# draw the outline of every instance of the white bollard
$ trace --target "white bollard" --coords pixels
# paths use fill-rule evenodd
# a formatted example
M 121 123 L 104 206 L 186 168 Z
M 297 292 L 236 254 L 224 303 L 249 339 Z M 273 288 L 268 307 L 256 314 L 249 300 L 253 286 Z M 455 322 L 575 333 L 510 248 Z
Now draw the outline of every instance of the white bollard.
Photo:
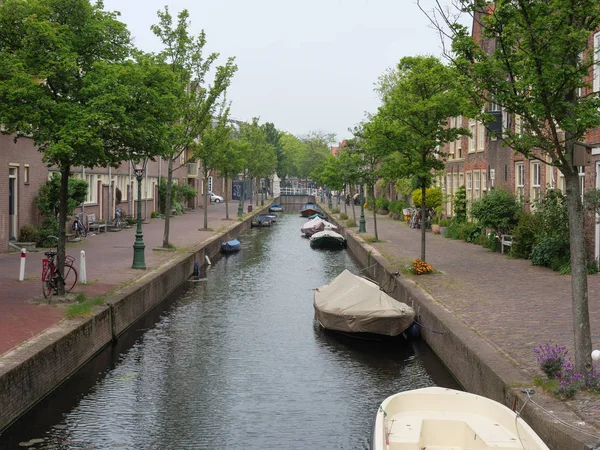
M 25 270 L 26 254 L 26 248 L 22 248 L 21 251 L 20 266 L 19 277 L 19 281 L 23 281 L 24 279 Z
M 593 360 L 596 361 L 600 361 L 600 350 L 593 350 L 591 354 Z
M 80 266 L 79 275 L 80 283 L 82 284 L 86 284 L 87 282 L 86 267 L 85 250 L 81 250 L 80 255 Z
M 211 263 L 211 262 L 208 256 L 209 255 L 205 255 L 205 259 L 207 263 L 207 265 L 209 265 L 210 267 Z

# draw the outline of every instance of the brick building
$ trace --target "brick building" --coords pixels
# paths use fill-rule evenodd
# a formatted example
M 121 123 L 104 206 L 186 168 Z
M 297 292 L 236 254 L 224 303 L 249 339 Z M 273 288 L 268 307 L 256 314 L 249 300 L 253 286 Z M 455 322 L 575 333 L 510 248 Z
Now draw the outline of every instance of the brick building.
M 15 242 L 23 225 L 40 225 L 42 220 L 34 201 L 39 189 L 57 169 L 47 167 L 42 161 L 42 155 L 29 138 L 19 138 L 16 143 L 13 135 L 0 135 L 0 167 L 6 168 L 8 175 L 0 180 L 0 253 L 8 252 L 10 241 Z M 84 213 L 84 222 L 93 213 L 98 221 L 113 221 L 117 200 L 120 196 L 120 207 L 124 215 L 135 215 L 137 206 L 137 180 L 133 174 L 129 162 L 125 162 L 118 168 L 72 168 L 73 176 L 86 180 L 89 186 L 87 199 L 81 209 Z M 158 210 L 158 188 L 161 178 L 167 178 L 168 161 L 157 159 L 157 161 L 149 161 L 146 173 L 142 182 L 142 217 L 149 217 L 153 211 Z M 198 191 L 198 196 L 186 206 L 190 208 L 201 207 L 204 203 L 204 189 L 203 176 L 198 163 L 188 163 L 183 154 L 175 166 L 174 177 L 175 182 L 188 184 Z M 210 176 L 208 182 L 208 188 L 222 197 L 226 189 L 224 179 Z M 231 193 L 231 180 L 229 191 Z
M 463 127 L 471 131 L 472 137 L 463 137 L 454 142 L 448 144 L 441 150 L 448 154 L 445 166 L 445 173 L 441 180 L 443 192 L 447 195 L 446 214 L 452 216 L 453 197 L 459 186 L 465 185 L 468 205 L 487 193 L 488 189 L 504 187 L 522 198 L 527 208 L 531 201 L 539 197 L 546 189 L 555 188 L 565 192 L 565 178 L 558 169 L 535 159 L 527 159 L 503 144 L 502 140 L 495 138 L 482 122 L 463 117 L 449 118 L 449 127 Z M 585 142 L 592 147 L 588 152 L 587 165 L 579 167 L 582 192 L 592 189 L 600 189 L 600 127 L 588 133 Z M 516 133 L 522 132 L 519 117 L 508 114 L 497 105 L 486 105 L 487 109 L 496 119 L 489 130 L 501 131 L 508 129 Z M 600 257 L 600 228 L 592 214 L 588 213 L 585 226 L 586 240 L 590 255 L 598 261 Z M 596 62 L 588 80 L 594 92 L 600 91 L 600 30 L 590 36 L 589 45 L 596 51 Z M 482 32 L 480 22 L 476 16 L 473 23 L 472 35 L 487 53 L 495 51 L 495 41 L 486 39 L 482 41 Z M 580 94 L 585 95 L 589 93 L 584 89 Z

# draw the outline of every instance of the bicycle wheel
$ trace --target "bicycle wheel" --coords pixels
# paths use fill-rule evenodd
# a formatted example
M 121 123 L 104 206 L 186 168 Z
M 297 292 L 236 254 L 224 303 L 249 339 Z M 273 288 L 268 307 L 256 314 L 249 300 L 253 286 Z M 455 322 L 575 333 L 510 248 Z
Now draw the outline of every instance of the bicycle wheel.
M 44 286 L 42 286 L 44 298 L 48 298 L 52 296 L 54 292 L 54 280 L 53 280 L 50 268 L 46 271 L 45 277 L 45 281 L 42 282 Z
M 65 291 L 70 292 L 75 286 L 77 282 L 78 275 L 76 269 L 70 264 L 65 264 L 64 271 L 64 275 Z

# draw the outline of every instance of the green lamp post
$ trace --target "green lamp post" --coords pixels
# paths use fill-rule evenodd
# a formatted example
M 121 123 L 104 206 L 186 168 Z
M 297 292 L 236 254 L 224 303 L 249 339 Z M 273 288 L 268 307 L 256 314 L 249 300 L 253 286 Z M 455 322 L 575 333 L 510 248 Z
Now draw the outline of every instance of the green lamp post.
M 143 177 L 146 171 L 147 159 L 145 158 L 136 162 L 132 161 L 133 171 L 138 183 L 138 193 L 137 197 L 138 201 L 137 206 L 137 226 L 134 245 L 133 243 L 133 261 L 132 268 L 144 270 L 146 269 L 145 260 L 145 245 L 143 240 L 142 225 L 142 206 L 141 202 L 142 192 L 141 188 Z
M 329 210 L 333 209 L 332 200 L 332 191 L 330 190 L 328 190 L 328 196 L 327 194 L 328 200 L 328 206 Z
M 363 190 L 363 186 L 361 183 L 360 188 L 360 205 L 361 211 L 359 223 L 359 228 L 358 232 L 361 233 L 365 233 L 366 231 L 366 223 L 364 213 L 364 199 Z

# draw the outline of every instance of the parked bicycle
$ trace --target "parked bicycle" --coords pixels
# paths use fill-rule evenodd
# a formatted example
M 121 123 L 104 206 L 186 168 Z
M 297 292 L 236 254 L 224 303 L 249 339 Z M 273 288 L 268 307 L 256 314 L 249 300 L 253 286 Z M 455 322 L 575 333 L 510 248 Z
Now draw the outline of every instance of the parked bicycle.
M 115 211 L 115 218 L 113 222 L 113 227 L 119 230 L 124 226 L 123 219 L 122 221 L 121 215 L 122 217 L 122 212 L 120 208 L 118 206 Z
M 45 254 L 46 258 L 43 259 L 42 274 L 43 294 L 46 299 L 58 293 L 59 280 L 63 279 L 66 292 L 70 292 L 75 286 L 77 282 L 78 275 L 74 265 L 75 260 L 72 256 L 68 255 L 65 256 L 65 264 L 62 278 L 56 265 L 56 259 L 57 251 L 47 251 Z M 58 238 L 55 236 L 48 236 L 48 237 L 56 240 L 58 246 Z
M 79 214 L 75 214 L 75 218 L 73 223 L 72 225 L 72 229 L 76 236 L 77 237 L 86 237 L 87 235 L 87 230 L 81 219 Z

